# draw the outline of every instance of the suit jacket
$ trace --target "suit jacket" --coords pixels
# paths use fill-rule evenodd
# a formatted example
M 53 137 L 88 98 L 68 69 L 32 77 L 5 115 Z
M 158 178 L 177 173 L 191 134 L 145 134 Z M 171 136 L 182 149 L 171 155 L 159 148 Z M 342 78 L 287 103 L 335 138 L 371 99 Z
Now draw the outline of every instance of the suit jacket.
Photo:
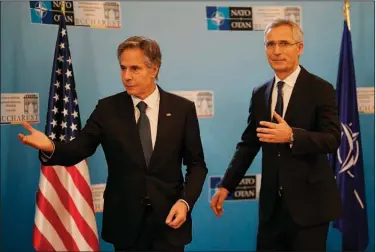
M 113 244 L 132 245 L 137 237 L 145 208 L 144 198 L 149 195 L 159 228 L 158 232 L 163 232 L 172 244 L 179 245 L 185 245 L 192 240 L 191 228 L 192 230 L 191 212 L 201 192 L 207 173 L 200 135 L 199 126 L 194 103 L 186 99 L 164 91 L 158 86 L 160 93 L 160 106 L 156 141 L 149 168 L 146 167 L 134 113 L 134 106 L 130 95 L 124 92 L 100 100 L 78 137 L 66 144 L 56 142 L 54 154 L 47 162 L 41 162 L 47 165 L 73 165 L 94 154 L 99 144 L 102 146 L 108 166 L 108 175 L 106 188 L 104 194 L 104 204 L 102 234 L 104 240 Z M 184 199 L 190 206 L 186 222 L 178 229 L 174 229 L 165 224 L 165 220 L 172 206 L 176 203 L 178 199 Z M 187 172 L 184 180 L 182 172 L 182 163 L 187 166 Z
M 294 139 L 292 148 L 289 143 L 283 144 L 264 143 L 259 141 L 256 130 L 260 121 L 271 121 L 271 96 L 274 78 L 253 91 L 249 112 L 248 124 L 243 134 L 221 184 L 225 188 L 232 192 L 239 183 L 261 147 L 262 151 L 262 174 L 259 204 L 259 223 L 266 223 L 272 214 L 279 187 L 282 186 L 285 200 L 294 221 L 302 226 L 308 226 L 330 221 L 339 217 L 342 213 L 340 195 L 335 180 L 333 171 L 328 160 L 327 154 L 336 151 L 340 143 L 340 126 L 336 104 L 335 92 L 331 84 L 309 72 L 301 66 L 301 71 L 294 86 L 284 119 L 293 129 Z

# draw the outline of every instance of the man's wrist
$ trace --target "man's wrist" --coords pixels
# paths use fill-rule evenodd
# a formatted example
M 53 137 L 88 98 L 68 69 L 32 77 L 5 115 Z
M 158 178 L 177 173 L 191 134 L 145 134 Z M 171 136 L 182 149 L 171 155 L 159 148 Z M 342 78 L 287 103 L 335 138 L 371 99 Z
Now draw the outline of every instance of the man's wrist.
M 187 212 L 189 212 L 190 208 L 188 203 L 184 200 L 183 199 L 179 199 L 178 202 L 182 202 L 186 205 L 187 209 Z
M 289 137 L 289 143 L 292 144 L 294 143 L 295 138 L 294 137 L 294 133 L 292 129 L 291 129 Z

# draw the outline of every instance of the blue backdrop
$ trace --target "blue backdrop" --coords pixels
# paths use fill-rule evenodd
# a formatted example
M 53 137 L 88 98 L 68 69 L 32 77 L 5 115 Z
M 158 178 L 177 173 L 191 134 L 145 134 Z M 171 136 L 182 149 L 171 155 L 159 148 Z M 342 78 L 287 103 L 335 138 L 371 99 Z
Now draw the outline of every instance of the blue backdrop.
M 273 75 L 265 57 L 262 31 L 244 32 L 207 31 L 206 20 L 206 5 L 227 6 L 225 2 L 186 1 L 178 2 L 156 2 L 121 2 L 122 29 L 97 29 L 78 27 L 68 27 L 69 38 L 82 121 L 86 121 L 99 99 L 123 91 L 116 54 L 117 45 L 128 37 L 134 35 L 144 35 L 152 37 L 160 43 L 162 51 L 162 65 L 159 84 L 166 90 L 210 90 L 214 92 L 215 118 L 199 120 L 206 159 L 210 176 L 223 174 L 233 153 L 235 146 L 246 124 L 249 101 L 252 89 Z M 40 93 L 41 123 L 33 125 L 40 130 L 44 130 L 46 110 L 57 26 L 31 24 L 29 2 L 1 2 L 1 93 Z M 40 166 L 36 150 L 23 146 L 18 142 L 17 133 L 22 130 L 20 126 L 1 125 L 1 251 L 32 251 L 32 232 L 35 208 L 35 193 L 38 187 Z M 232 6 L 275 5 L 299 5 L 302 9 L 302 26 L 305 34 L 305 51 L 301 58 L 301 65 L 335 85 L 336 81 L 343 22 L 342 1 L 268 2 L 239 1 L 231 2 Z M 187 250 L 197 251 L 230 250 L 234 251 L 255 249 L 258 217 L 258 201 L 238 202 L 226 202 L 224 216 L 218 220 L 209 208 L 208 179 L 202 194 L 194 210 L 194 238 Z M 357 87 L 374 86 L 374 2 L 351 2 L 351 23 Z M 370 238 L 369 251 L 374 251 L 374 151 L 374 115 L 360 115 L 361 124 Z M 105 183 L 108 169 L 100 147 L 94 156 L 88 159 L 92 183 Z M 328 250 L 341 250 L 341 237 L 339 231 L 330 229 L 328 244 Z M 247 173 L 260 173 L 260 154 Z M 112 246 L 101 240 L 101 250 L 112 250 Z M 98 227 L 100 232 L 102 214 L 97 214 Z

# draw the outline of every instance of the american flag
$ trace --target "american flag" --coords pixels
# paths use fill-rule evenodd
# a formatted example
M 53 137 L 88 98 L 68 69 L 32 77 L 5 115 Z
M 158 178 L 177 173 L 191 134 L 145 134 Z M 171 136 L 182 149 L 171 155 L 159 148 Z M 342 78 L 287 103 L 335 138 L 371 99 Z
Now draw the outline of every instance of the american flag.
M 99 251 L 99 246 L 97 230 L 87 162 L 84 160 L 72 167 L 54 166 L 41 166 L 40 180 L 36 200 L 36 209 L 33 233 L 33 246 L 38 251 Z M 68 142 L 74 139 L 81 129 L 79 110 L 68 40 L 68 36 L 64 16 L 61 15 L 55 50 L 49 96 L 45 134 L 54 141 Z

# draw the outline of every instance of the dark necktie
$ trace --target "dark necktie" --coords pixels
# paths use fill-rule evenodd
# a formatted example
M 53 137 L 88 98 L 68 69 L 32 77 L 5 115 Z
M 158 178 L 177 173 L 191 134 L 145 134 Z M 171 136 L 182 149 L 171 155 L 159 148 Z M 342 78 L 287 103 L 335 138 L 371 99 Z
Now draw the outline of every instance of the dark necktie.
M 280 80 L 277 84 L 278 91 L 277 94 L 277 100 L 275 108 L 275 112 L 281 116 L 282 118 L 283 116 L 283 96 L 282 89 L 285 82 L 281 81 Z M 273 121 L 274 123 L 278 123 L 278 122 L 273 115 Z
M 142 101 L 137 104 L 137 106 L 140 112 L 140 116 L 137 124 L 139 132 L 139 134 L 142 146 L 146 164 L 147 168 L 149 165 L 150 159 L 153 151 L 152 147 L 151 132 L 150 123 L 146 113 L 147 104 Z
M 282 118 L 283 116 L 283 96 L 282 89 L 284 84 L 286 84 L 282 81 L 279 81 L 277 84 L 278 91 L 277 92 L 277 100 L 275 108 L 275 112 L 281 116 Z M 281 190 L 282 187 L 281 178 L 279 174 L 280 172 L 279 168 L 277 169 L 278 185 Z M 281 144 L 276 144 L 278 153 L 277 155 L 280 156 L 280 152 Z M 278 123 L 277 119 L 273 116 L 273 120 L 272 120 L 274 123 Z

